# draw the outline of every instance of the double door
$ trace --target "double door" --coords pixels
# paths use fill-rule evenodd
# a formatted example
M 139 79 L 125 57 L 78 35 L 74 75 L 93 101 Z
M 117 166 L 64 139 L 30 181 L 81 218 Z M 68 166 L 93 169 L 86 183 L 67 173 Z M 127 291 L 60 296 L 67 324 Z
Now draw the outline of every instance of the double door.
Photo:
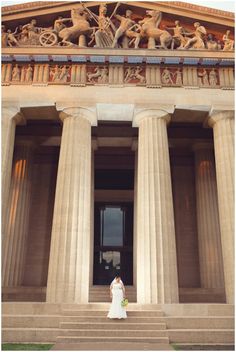
M 94 285 L 109 285 L 117 274 L 121 276 L 125 285 L 133 285 L 133 203 L 106 203 L 95 203 L 94 224 L 94 259 L 93 282 Z

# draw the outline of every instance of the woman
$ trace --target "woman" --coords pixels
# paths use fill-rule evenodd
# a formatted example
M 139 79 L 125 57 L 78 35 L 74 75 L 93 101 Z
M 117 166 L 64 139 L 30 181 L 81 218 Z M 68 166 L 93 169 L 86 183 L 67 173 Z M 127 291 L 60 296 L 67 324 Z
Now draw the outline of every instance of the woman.
M 112 319 L 116 318 L 121 319 L 126 319 L 127 317 L 126 311 L 124 307 L 120 304 L 125 297 L 125 289 L 122 281 L 120 277 L 121 276 L 116 276 L 110 286 L 110 296 L 112 299 L 111 307 L 107 316 L 108 318 Z

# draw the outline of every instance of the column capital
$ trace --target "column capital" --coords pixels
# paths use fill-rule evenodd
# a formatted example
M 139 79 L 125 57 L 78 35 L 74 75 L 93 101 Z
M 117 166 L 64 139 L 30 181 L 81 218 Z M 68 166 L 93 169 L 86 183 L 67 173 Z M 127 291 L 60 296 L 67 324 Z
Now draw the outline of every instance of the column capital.
M 87 120 L 92 124 L 90 125 L 96 126 L 97 124 L 97 122 L 96 113 L 92 111 L 89 109 L 82 107 L 67 107 L 63 109 L 59 114 L 60 119 L 64 122 L 65 119 L 68 118 L 82 118 Z
M 20 106 L 19 106 L 16 104 L 3 104 L 2 109 L 2 117 L 8 120 L 14 120 L 17 125 L 24 125 L 26 124 L 26 120 L 24 116 L 20 111 Z
M 218 122 L 222 120 L 233 120 L 234 118 L 234 110 L 225 110 L 223 111 L 218 111 L 213 113 L 208 117 L 208 121 L 207 121 L 210 127 L 212 127 Z
M 134 115 L 133 122 L 133 127 L 139 127 L 140 123 L 145 119 L 149 119 L 153 118 L 157 119 L 161 119 L 165 120 L 167 124 L 170 122 L 171 118 L 169 114 L 166 110 L 158 109 L 145 109 L 140 111 L 139 111 Z

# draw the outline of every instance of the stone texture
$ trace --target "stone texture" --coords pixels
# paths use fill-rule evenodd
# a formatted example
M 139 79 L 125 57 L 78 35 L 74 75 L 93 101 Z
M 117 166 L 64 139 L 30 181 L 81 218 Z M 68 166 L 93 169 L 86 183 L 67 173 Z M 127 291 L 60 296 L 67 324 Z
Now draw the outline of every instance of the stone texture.
M 217 187 L 218 193 L 219 209 L 221 236 L 222 249 L 224 268 L 225 286 L 227 303 L 234 303 L 234 266 L 235 268 L 234 259 L 234 111 L 223 111 L 221 112 L 215 113 L 210 116 L 209 123 L 213 128 L 216 166 Z
M 197 220 L 199 251 L 199 259 L 201 282 L 201 287 L 206 288 L 217 288 L 224 287 L 224 283 L 223 264 L 221 244 L 219 218 L 215 166 L 213 150 L 213 146 L 210 144 L 199 143 L 194 145 L 195 159 L 196 200 L 197 208 Z
M 13 152 L 14 148 L 15 132 L 16 124 L 20 122 L 23 118 L 23 116 L 19 114 L 19 107 L 14 105 L 8 106 L 3 105 L 2 110 L 1 137 L 2 139 L 1 148 L 2 165 L 1 163 L 2 171 L 1 169 L 2 185 L 2 232 L 4 237 L 6 229 L 5 230 L 6 222 L 6 218 L 10 185 L 11 180 L 12 164 Z
M 171 172 L 172 176 L 173 198 L 175 222 L 176 244 L 179 288 L 185 288 L 200 287 L 200 275 L 199 268 L 198 247 L 197 230 L 196 207 L 194 160 L 194 155 L 185 150 L 179 149 L 170 148 L 171 158 Z M 182 298 L 180 290 L 180 301 Z
M 138 157 L 138 173 L 137 214 L 137 303 L 171 303 L 178 302 L 178 287 L 176 257 L 175 233 L 170 168 L 167 132 L 166 125 L 170 118 L 166 112 L 161 110 L 147 110 L 138 113 L 135 117 L 139 124 Z
M 55 195 L 58 155 L 57 150 L 44 155 L 40 150 L 35 156 L 35 160 L 32 171 L 32 192 L 30 212 L 29 231 L 29 238 L 27 250 L 23 286 L 30 286 L 45 287 L 47 283 L 48 267 L 52 225 L 53 210 Z
M 29 217 L 31 190 L 31 174 L 33 151 L 33 145 L 31 141 L 23 142 L 17 145 L 15 152 L 10 194 L 9 205 L 7 216 L 6 233 L 3 239 L 2 250 L 2 264 L 3 262 L 2 273 L 3 277 L 2 280 L 3 286 L 18 286 L 22 284 L 23 280 L 25 259 L 28 235 Z
M 89 110 L 81 108 L 67 108 L 61 115 L 63 121 L 63 128 L 55 200 L 51 245 L 50 253 L 47 289 L 47 302 L 57 302 L 76 303 L 88 302 L 89 284 L 90 242 L 90 223 L 91 201 L 91 124 L 89 120 L 93 115 Z

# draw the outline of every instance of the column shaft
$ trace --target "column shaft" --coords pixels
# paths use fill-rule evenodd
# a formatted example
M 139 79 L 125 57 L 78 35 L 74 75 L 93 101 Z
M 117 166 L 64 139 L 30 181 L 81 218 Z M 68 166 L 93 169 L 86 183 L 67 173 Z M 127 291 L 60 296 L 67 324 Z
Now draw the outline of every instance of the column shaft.
M 83 118 L 83 109 L 81 109 L 82 113 L 76 116 L 72 116 L 66 117 L 64 121 L 57 181 L 54 211 L 49 267 L 47 290 L 47 302 L 65 302 L 88 303 L 89 275 L 90 253 L 90 233 L 91 191 L 91 124 L 87 119 Z
M 175 238 L 173 205 L 168 144 L 166 122 L 167 114 L 163 117 L 146 117 L 139 123 L 138 162 L 138 179 L 137 212 L 137 292 L 138 302 L 143 303 L 171 303 L 178 302 L 178 293 L 177 270 Z
M 17 146 L 14 158 L 14 162 L 8 211 L 6 229 L 6 234 L 3 239 L 2 263 L 3 285 L 4 287 L 21 285 L 23 280 L 25 259 L 26 249 L 28 236 L 29 214 L 30 205 L 31 185 L 32 149 L 32 145 L 31 142 L 26 144 Z
M 219 208 L 220 225 L 223 260 L 226 296 L 227 303 L 234 303 L 234 224 L 234 111 L 224 111 L 211 115 L 209 122 L 213 127 L 215 152 L 217 184 Z
M 2 140 L 2 169 L 1 173 L 2 179 L 2 232 L 3 236 L 5 235 L 6 215 L 7 211 L 11 179 L 12 165 L 13 154 L 15 137 L 15 132 L 16 124 L 20 121 L 21 117 L 18 113 L 18 109 L 13 107 L 9 108 L 2 108 L 2 135 L 1 133 Z
M 213 150 L 208 146 L 199 144 L 194 146 L 195 154 L 196 195 L 198 232 L 200 270 L 201 282 L 201 286 L 205 288 L 224 288 L 223 262 L 222 255 L 219 220 L 217 192 L 214 157 Z

